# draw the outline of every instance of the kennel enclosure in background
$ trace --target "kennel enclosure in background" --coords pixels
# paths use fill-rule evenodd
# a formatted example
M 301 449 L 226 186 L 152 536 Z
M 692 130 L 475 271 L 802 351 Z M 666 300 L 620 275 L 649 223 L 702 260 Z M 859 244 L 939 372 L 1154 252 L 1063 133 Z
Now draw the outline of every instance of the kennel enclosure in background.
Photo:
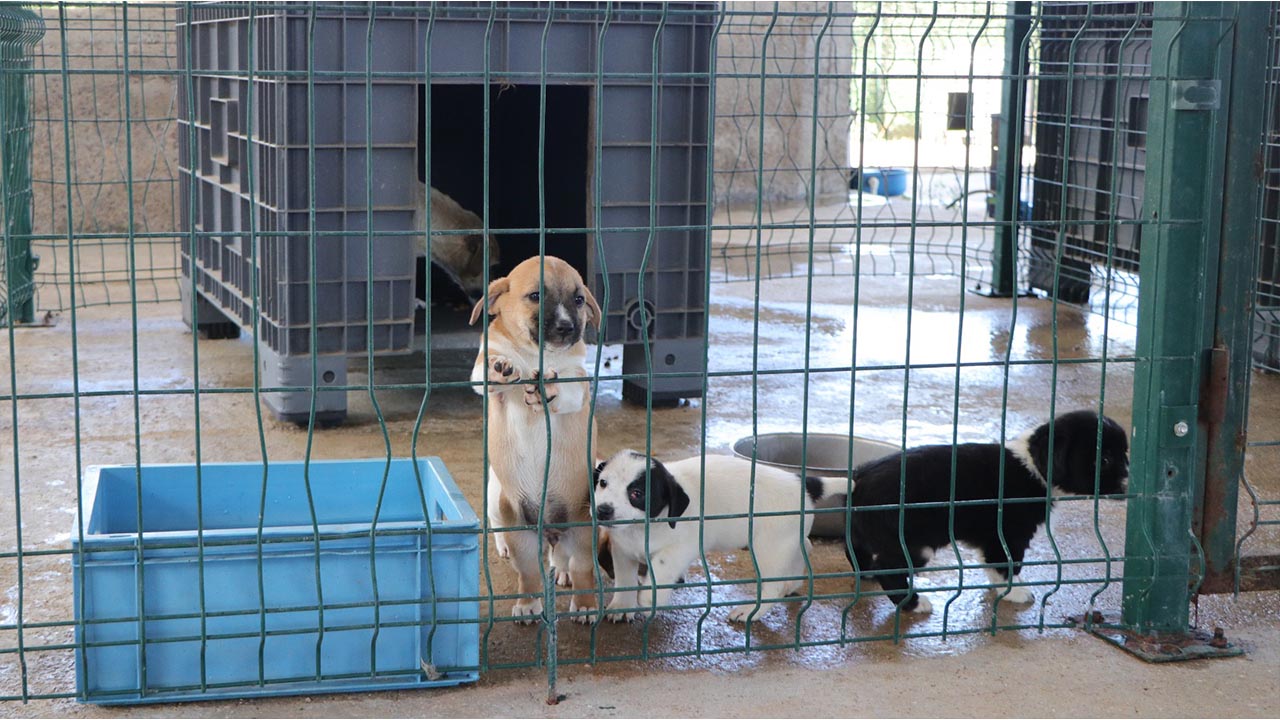
M 319 376 L 314 413 L 327 420 L 345 416 L 346 393 L 322 391 L 346 386 L 348 356 L 411 352 L 415 326 L 415 257 L 421 242 L 413 222 L 423 180 L 483 217 L 502 248 L 494 279 L 541 249 L 566 259 L 588 279 L 605 315 L 600 340 L 624 345 L 623 371 L 641 373 L 646 359 L 638 341 L 644 336 L 667 370 L 692 376 L 628 380 L 629 395 L 643 401 L 650 388 L 658 401 L 696 396 L 702 342 L 708 103 L 707 55 L 713 7 L 675 4 L 654 15 L 594 5 L 495 8 L 480 4 L 449 4 L 370 17 L 373 9 L 321 5 L 264 7 L 211 3 L 178 9 L 178 65 L 189 73 L 192 97 L 178 92 L 181 223 L 198 237 L 194 258 L 183 255 L 183 272 L 198 277 L 200 327 L 259 323 L 263 380 L 269 386 L 309 387 L 315 362 Z M 311 411 L 312 391 L 266 395 L 277 416 L 305 423 Z M 247 239 L 252 233 L 263 242 L 255 275 Z M 540 223 L 539 186 L 551 189 L 543 196 L 545 224 Z M 545 158 L 538 154 L 540 130 L 545 135 Z
M 494 587 L 484 537 L 412 502 L 386 467 L 406 453 L 422 463 L 441 433 L 421 418 L 466 384 L 438 374 L 432 351 L 461 325 L 459 311 L 423 293 L 412 217 L 418 181 L 430 182 L 485 218 L 503 253 L 496 275 L 538 250 L 567 257 L 584 273 L 607 312 L 601 340 L 626 345 L 619 374 L 631 397 L 702 397 L 703 448 L 712 387 L 750 385 L 750 423 L 834 376 L 899 386 L 903 409 L 881 422 L 890 441 L 907 443 L 912 376 L 955 372 L 945 403 L 958 407 L 968 371 L 985 369 L 1004 381 L 998 432 L 1022 372 L 1097 373 L 1099 409 L 1125 391 L 1107 377 L 1133 378 L 1133 483 L 1123 515 L 1126 537 L 1079 554 L 1038 559 L 1037 590 L 1090 589 L 1083 624 L 1117 642 L 1167 633 L 1195 640 L 1189 602 L 1209 594 L 1277 585 L 1275 465 L 1280 439 L 1257 433 L 1275 376 L 1278 19 L 1274 4 L 1020 3 L 419 5 L 50 3 L 0 8 L 6 381 L 2 430 L 14 447 L 0 482 L 14 491 L 0 500 L 0 693 L 5 699 L 92 698 L 92 686 L 75 686 L 75 657 L 144 664 L 181 646 L 200 661 L 181 678 L 122 671 L 112 696 L 145 701 L 176 692 L 196 696 L 374 685 L 397 673 L 408 683 L 543 666 L 554 696 L 557 667 L 1072 627 L 1040 602 L 1033 617 L 943 615 L 939 625 L 912 626 L 895 612 L 874 628 L 849 619 L 882 594 L 857 573 L 812 571 L 794 628 L 759 627 L 728 637 L 714 624 L 735 582 L 706 576 L 684 590 L 707 595 L 680 608 L 699 617 L 673 638 L 648 619 L 626 637 L 574 626 L 551 608 L 518 640 L 503 610 L 515 597 Z M 158 546 L 143 513 L 124 512 L 102 551 L 93 526 L 39 534 L 34 527 L 57 509 L 92 506 L 82 449 L 132 443 L 136 454 L 116 485 L 140 491 L 155 471 L 141 451 L 151 412 L 163 402 L 183 403 L 187 527 Z M 858 357 L 858 300 L 892 276 L 910 293 L 942 277 L 954 293 L 912 302 L 894 323 L 924 336 L 965 321 L 969 290 L 1005 296 L 1011 323 L 989 333 L 995 359 L 915 358 L 885 362 Z M 268 538 L 268 513 L 251 506 L 234 537 L 217 537 L 200 509 L 222 463 L 199 443 L 218 423 L 244 426 L 244 446 L 262 455 L 246 492 L 262 503 L 280 488 L 266 470 L 302 460 L 303 484 L 279 500 L 292 511 L 289 543 Z M 350 394 L 374 398 L 366 425 L 325 432 L 367 433 L 381 454 L 356 516 L 332 529 L 311 495 L 318 422 L 342 417 Z M 278 607 L 261 594 L 234 608 L 144 602 L 217 568 L 225 552 L 259 585 L 278 554 L 310 588 Z M 350 632 L 362 651 L 457 630 L 460 652 L 439 664 L 326 668 L 323 644 Z M 382 558 L 431 562 L 436 532 L 479 544 L 479 581 L 423 593 L 408 574 L 378 576 Z M 71 376 L 50 380 L 14 360 L 35 341 L 69 329 Z M 1053 319 L 1036 359 L 1013 357 L 1019 306 L 1046 301 Z M 814 317 L 817 284 L 853 291 L 853 330 L 832 336 Z M 89 615 L 77 596 L 98 561 L 120 563 L 109 615 Z M 761 325 L 788 323 L 806 342 L 799 361 L 763 366 Z M 908 173 L 905 195 L 887 198 L 849 189 L 851 171 L 894 166 Z M 916 574 L 957 600 L 978 568 L 958 554 Z M 665 416 L 605 402 L 596 420 L 651 440 Z M 323 593 L 333 547 L 375 589 L 354 599 Z M 424 369 L 410 381 L 376 374 L 377 361 L 413 350 L 425 340 Z M 63 432 L 75 463 L 34 457 L 32 432 Z M 1079 309 L 1101 327 L 1101 344 L 1059 348 Z M 417 421 L 395 425 L 376 402 L 419 391 Z M 382 527 L 377 508 L 385 491 L 425 527 Z M 207 666 L 221 642 L 249 647 L 234 678 Z M 277 674 L 264 649 L 293 635 L 302 662 Z M 144 571 L 155 551 L 183 558 L 181 584 Z M 32 426 L 40 403 L 64 403 L 73 430 Z M 189 367 L 167 367 L 177 349 L 139 344 L 157 330 L 188 343 Z M 1095 500 L 1080 531 L 1098 538 L 1120 526 Z M 748 349 L 713 369 L 713 330 Z M 1137 327 L 1131 352 L 1113 352 L 1110 323 Z M 852 355 L 810 353 L 817 332 L 826 343 L 852 342 Z M 770 304 L 774 288 L 804 286 L 791 306 Z M 259 400 L 306 431 L 262 419 Z M 251 368 L 229 339 L 253 337 Z M 105 337 L 113 352 L 88 355 L 89 339 Z M 60 328 L 25 327 L 52 312 Z M 454 618 L 409 610 L 464 608 Z M 181 335 L 183 317 L 209 339 Z M 468 497 L 483 519 L 485 492 Z

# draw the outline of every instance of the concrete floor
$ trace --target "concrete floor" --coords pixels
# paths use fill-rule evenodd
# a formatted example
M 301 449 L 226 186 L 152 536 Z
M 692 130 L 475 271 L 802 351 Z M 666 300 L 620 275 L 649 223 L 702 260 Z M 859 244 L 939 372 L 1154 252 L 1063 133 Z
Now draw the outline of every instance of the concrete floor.
M 0 706 L 0 715 L 334 716 L 485 715 L 539 716 L 742 715 L 1019 715 L 1262 716 L 1280 714 L 1280 592 L 1201 599 L 1198 625 L 1223 627 L 1250 652 L 1241 659 L 1149 666 L 1075 630 L 1034 628 L 1095 608 L 1112 614 L 1119 609 L 1125 514 L 1123 502 L 1061 502 L 1051 530 L 1068 584 L 1058 586 L 1054 548 L 1043 532 L 1032 546 L 1026 578 L 1043 584 L 1032 607 L 999 606 L 984 591 L 934 592 L 934 615 L 898 622 L 883 598 L 863 598 L 840 620 L 846 601 L 820 599 L 801 616 L 794 605 L 763 614 L 751 632 L 751 645 L 827 641 L 946 631 L 955 635 L 745 653 L 746 634 L 724 621 L 728 609 L 671 611 L 649 626 L 603 626 L 594 632 L 599 657 L 703 649 L 702 657 L 563 666 L 560 707 L 545 707 L 546 676 L 540 668 L 489 672 L 477 686 L 444 691 L 399 692 L 111 710 L 55 700 Z M 1105 409 L 1129 426 L 1135 330 L 1068 307 L 1023 298 L 1011 330 L 1011 302 L 964 295 L 956 277 L 863 278 L 854 328 L 853 284 L 846 278 L 816 278 L 809 305 L 805 278 L 715 284 L 711 301 L 711 371 L 801 368 L 825 368 L 858 365 L 855 384 L 846 371 L 761 375 L 712 378 L 704 400 L 653 411 L 653 451 L 666 459 L 706 451 L 727 452 L 734 441 L 755 432 L 799 430 L 847 433 L 898 443 L 992 440 L 1001 434 L 1001 398 L 1007 393 L 1006 429 L 1011 436 L 1046 419 L 1053 388 L 1057 411 L 1095 406 L 1105 378 Z M 0 487 L 21 483 L 23 550 L 66 549 L 75 501 L 75 464 L 194 461 L 196 407 L 191 395 L 142 395 L 135 433 L 134 400 L 129 394 L 81 397 L 77 446 L 70 398 L 24 399 L 16 405 L 19 480 L 7 460 L 0 468 Z M 71 363 L 71 321 L 65 313 L 55 328 L 17 330 L 14 343 L 19 395 L 71 392 L 78 373 L 80 393 L 132 389 L 130 309 L 120 306 L 79 311 L 77 365 Z M 173 302 L 137 307 L 138 387 L 144 391 L 192 388 L 196 351 L 201 389 L 252 387 L 250 342 L 192 340 Z M 199 448 L 205 461 L 259 461 L 261 441 L 273 461 L 303 458 L 307 431 L 258 415 L 248 393 L 206 393 L 199 396 Z M 421 393 L 377 389 L 387 440 L 367 393 L 353 392 L 348 424 L 314 433 L 313 458 L 359 458 L 409 454 Z M 440 455 L 475 508 L 481 507 L 480 399 L 468 389 L 433 390 L 418 443 L 419 453 Z M 69 556 L 29 557 L 25 566 L 24 622 L 71 619 Z M 622 403 L 620 381 L 603 378 L 598 389 L 601 453 L 644 444 L 645 411 Z M 33 692 L 66 692 L 74 687 L 74 660 L 69 650 L 31 653 L 27 670 Z M 530 629 L 499 622 L 485 647 L 491 663 L 532 661 L 539 656 L 539 637 Z M 1280 439 L 1280 382 L 1262 376 L 1254 382 L 1252 431 L 1258 439 Z M 568 662 L 591 660 L 591 630 L 563 623 L 559 657 Z M 377 385 L 422 380 L 420 357 L 384 363 L 374 376 Z M 1275 460 L 1256 453 L 1248 460 L 1251 477 L 1265 497 L 1280 497 Z M 1100 358 L 1104 351 L 1111 362 L 1060 365 L 966 366 L 958 372 L 947 364 L 1053 358 Z M 713 557 L 708 570 L 716 579 L 752 576 L 746 552 Z M 16 619 L 16 567 L 0 564 L 1 624 Z M 818 543 L 813 558 L 815 573 L 838 573 L 849 569 L 838 544 Z M 0 548 L 16 545 L 14 497 L 0 496 Z M 470 359 L 454 355 L 433 360 L 433 380 L 459 379 Z M 16 692 L 20 673 L 13 654 L 0 657 L 0 691 Z M 514 592 L 510 569 L 497 564 L 481 579 L 499 593 Z M 28 646 L 70 641 L 68 628 L 28 630 Z M 954 586 L 958 572 L 925 572 L 921 585 Z M 818 580 L 817 594 L 847 593 L 847 577 Z M 7 337 L 0 365 L 0 392 L 10 393 Z M 999 623 L 1033 627 L 984 635 L 995 612 Z M 13 438 L 13 414 L 0 415 L 0 437 Z M 675 597 L 694 605 L 706 597 L 692 586 Z M 1250 541 L 1277 548 L 1277 536 L 1260 533 Z M 607 373 L 619 371 L 615 349 L 606 349 Z M 747 591 L 717 588 L 716 602 Z M 351 384 L 369 382 L 357 361 Z M 940 367 L 901 370 L 905 360 Z M 0 646 L 16 645 L 13 631 L 3 631 Z

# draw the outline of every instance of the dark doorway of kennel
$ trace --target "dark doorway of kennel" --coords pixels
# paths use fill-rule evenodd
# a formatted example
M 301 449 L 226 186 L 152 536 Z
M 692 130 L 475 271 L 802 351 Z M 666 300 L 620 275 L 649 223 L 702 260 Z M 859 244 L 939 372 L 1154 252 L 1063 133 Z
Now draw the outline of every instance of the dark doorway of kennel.
M 561 232 L 587 227 L 587 183 L 589 87 L 553 84 L 546 87 L 545 123 L 539 128 L 544 105 L 539 85 L 489 85 L 488 168 L 489 228 L 514 231 L 495 233 L 501 261 L 490 268 L 491 278 L 502 277 L 522 261 L 539 253 L 539 179 L 545 184 L 546 253 L 564 259 L 589 279 L 587 240 L 584 232 Z M 430 108 L 418 114 L 418 181 L 426 182 L 427 159 L 430 163 L 430 185 L 453 198 L 465 208 L 483 217 L 485 193 L 485 86 L 478 84 L 431 84 L 429 105 L 424 102 L 425 85 L 419 85 L 419 108 Z M 432 304 L 432 331 L 437 334 L 460 330 L 466 323 L 471 309 L 469 299 L 440 269 L 422 259 L 418 268 L 417 297 Z M 431 272 L 431 298 L 426 297 L 426 272 Z M 425 313 L 418 314 L 418 330 L 424 327 Z M 543 161 L 539 161 L 540 134 L 543 146 Z

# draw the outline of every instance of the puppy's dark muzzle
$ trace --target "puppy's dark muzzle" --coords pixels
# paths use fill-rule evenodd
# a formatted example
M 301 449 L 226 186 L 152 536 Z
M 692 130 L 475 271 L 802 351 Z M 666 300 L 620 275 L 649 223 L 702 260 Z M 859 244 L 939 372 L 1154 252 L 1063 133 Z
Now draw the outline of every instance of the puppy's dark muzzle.
M 612 520 L 614 517 L 614 507 L 610 504 L 603 504 L 596 507 L 596 517 L 599 522 L 606 522 Z
M 558 322 L 549 328 L 546 337 L 557 344 L 566 345 L 570 345 L 576 342 L 578 338 L 578 328 L 573 322 Z
M 560 347 L 568 347 L 574 345 L 580 338 L 580 333 L 577 325 L 570 324 L 546 324 L 542 326 L 542 340 L 545 344 Z M 539 339 L 537 331 L 533 330 L 530 334 L 535 344 Z

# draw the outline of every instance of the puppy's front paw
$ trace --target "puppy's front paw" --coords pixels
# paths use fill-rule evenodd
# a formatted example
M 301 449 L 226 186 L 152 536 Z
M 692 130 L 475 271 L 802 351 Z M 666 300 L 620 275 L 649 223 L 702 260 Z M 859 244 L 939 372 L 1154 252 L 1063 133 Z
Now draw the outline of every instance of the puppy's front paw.
M 616 611 L 611 609 L 607 611 L 607 617 L 610 622 L 617 623 L 628 623 L 639 617 L 639 613 L 633 610 L 624 610 Z
M 548 405 L 558 397 L 558 391 L 555 385 L 548 385 L 544 386 L 546 392 L 542 392 L 537 384 L 525 385 L 525 404 L 539 409 L 544 402 Z M 550 370 L 540 373 L 535 370 L 532 374 L 531 379 L 536 380 L 540 379 L 551 380 L 558 378 L 558 373 Z
M 543 611 L 543 604 L 541 599 L 527 599 L 517 601 L 513 607 L 511 613 L 513 617 L 517 618 L 516 622 L 520 624 L 530 625 L 535 623 L 539 618 Z
M 931 613 L 932 609 L 931 603 L 926 596 L 918 594 L 915 597 L 917 601 L 916 605 L 908 610 L 906 611 L 916 614 L 923 615 Z
M 625 603 L 609 604 L 606 610 L 606 616 L 610 622 L 617 623 L 626 623 L 631 621 L 640 617 L 639 609 L 634 607 L 628 607 Z
M 1009 602 L 1017 604 L 1028 604 L 1034 602 L 1035 598 L 1034 594 L 1027 587 L 1013 587 L 1003 599 Z
M 600 615 L 597 611 L 597 607 L 593 602 L 589 605 L 578 605 L 578 598 L 571 598 L 569 607 L 570 613 L 576 613 L 580 612 L 583 614 L 575 614 L 571 616 L 572 621 L 582 624 L 595 624 L 600 619 Z
M 494 540 L 497 554 L 500 558 L 509 559 L 511 555 L 509 546 L 506 541 L 503 534 L 500 533 L 495 535 Z
M 556 567 L 555 572 L 555 584 L 560 587 L 571 587 L 571 577 L 567 570 L 562 570 Z
M 518 382 L 521 378 L 520 373 L 513 362 L 507 357 L 500 355 L 491 355 L 488 359 L 488 379 L 491 384 L 507 384 Z
M 760 610 L 756 613 L 754 620 L 758 621 L 767 610 L 766 606 L 759 606 L 752 604 L 746 604 L 734 607 L 729 614 L 728 621 L 735 623 L 745 623 L 754 610 L 755 612 L 758 606 Z

